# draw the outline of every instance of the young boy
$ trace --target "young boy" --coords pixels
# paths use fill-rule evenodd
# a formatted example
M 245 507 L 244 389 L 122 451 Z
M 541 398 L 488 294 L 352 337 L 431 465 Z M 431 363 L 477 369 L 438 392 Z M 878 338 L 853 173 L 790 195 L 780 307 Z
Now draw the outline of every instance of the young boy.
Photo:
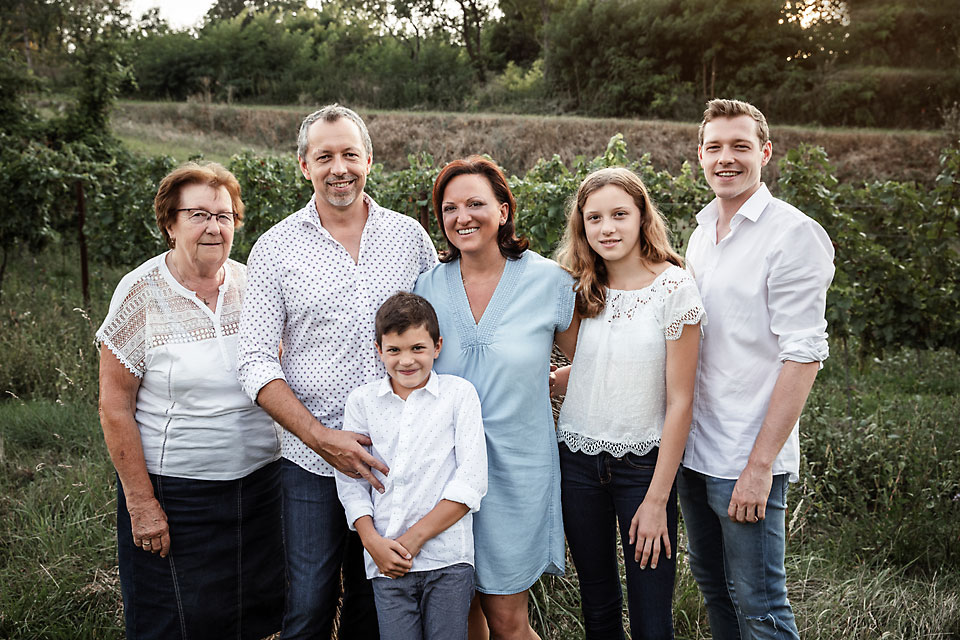
M 376 347 L 389 376 L 357 388 L 347 396 L 343 429 L 363 434 L 372 439 L 371 454 L 389 467 L 388 476 L 373 470 L 385 489 L 374 493 L 368 481 L 336 472 L 337 489 L 350 527 L 358 532 L 364 545 L 367 576 L 372 579 L 381 639 L 467 639 L 467 616 L 474 593 L 474 550 L 471 513 L 477 511 L 487 487 L 487 461 L 479 398 L 473 386 L 461 377 L 434 374 L 432 367 L 443 345 L 435 310 L 423 297 L 402 291 L 387 299 L 375 315 Z

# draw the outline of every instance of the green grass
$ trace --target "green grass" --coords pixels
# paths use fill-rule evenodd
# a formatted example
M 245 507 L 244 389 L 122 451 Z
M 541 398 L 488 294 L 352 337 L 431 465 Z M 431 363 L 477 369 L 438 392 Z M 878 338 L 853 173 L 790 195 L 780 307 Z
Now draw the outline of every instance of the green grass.
M 852 371 L 849 395 L 839 357 L 829 360 L 817 380 L 801 425 L 803 457 L 800 483 L 791 486 L 787 559 L 788 584 L 802 637 L 812 640 L 960 639 L 960 430 L 956 429 L 960 406 L 960 358 L 952 352 L 903 352 L 888 354 Z M 9 267 L 0 304 L 0 471 L 0 638 L 122 638 L 121 607 L 116 564 L 114 472 L 102 441 L 96 413 L 96 358 L 92 337 L 124 268 L 94 268 L 91 305 L 82 305 L 72 251 L 55 249 L 38 256 L 19 255 Z M 531 618 L 546 640 L 572 640 L 583 636 L 575 574 L 570 564 L 566 578 L 545 578 L 532 592 Z M 678 638 L 701 640 L 710 637 L 705 612 L 685 559 L 682 534 L 674 609 Z
M 115 495 L 112 468 L 102 443 L 95 409 L 91 404 L 67 405 L 45 402 L 8 401 L 0 405 L 0 437 L 4 443 L 0 463 L 0 535 L 0 638 L 86 638 L 121 637 L 119 588 L 115 557 Z

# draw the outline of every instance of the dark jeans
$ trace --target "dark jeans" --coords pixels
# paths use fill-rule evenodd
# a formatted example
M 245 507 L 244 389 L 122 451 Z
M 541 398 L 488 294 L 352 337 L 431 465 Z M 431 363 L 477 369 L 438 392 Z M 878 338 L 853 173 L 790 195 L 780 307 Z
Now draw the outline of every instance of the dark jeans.
M 657 447 L 643 457 L 628 453 L 618 459 L 607 452 L 593 455 L 570 451 L 564 444 L 560 444 L 561 483 L 564 529 L 578 577 L 587 639 L 623 639 L 622 614 L 622 594 L 617 555 L 617 530 L 619 526 L 626 571 L 628 606 L 632 639 L 673 638 L 672 597 L 674 589 L 677 527 L 677 502 L 675 485 L 667 502 L 667 523 L 673 555 L 669 560 L 662 551 L 656 569 L 640 569 L 634 558 L 635 546 L 628 543 L 630 523 L 645 495 L 652 479 L 658 453 Z
M 691 570 L 704 597 L 713 638 L 717 640 L 761 639 L 798 640 L 799 636 L 792 609 L 788 600 L 784 564 L 785 542 L 785 515 L 788 480 L 786 473 L 774 476 L 766 507 L 765 519 L 755 523 L 740 523 L 730 520 L 727 511 L 736 480 L 712 477 L 681 467 L 678 483 L 688 542 L 688 554 Z
M 397 579 L 383 577 L 373 578 L 372 583 L 376 598 L 377 612 L 383 640 L 467 640 L 467 622 L 470 605 L 475 593 L 475 570 L 470 564 L 460 563 L 434 570 L 411 572 Z
M 151 475 L 154 493 L 167 516 L 172 546 L 166 559 L 138 548 L 133 543 L 130 518 L 123 491 L 118 479 L 117 523 L 120 576 L 127 636 L 131 640 L 198 640 L 228 638 L 258 640 L 279 630 L 283 603 L 282 540 L 280 534 L 280 466 L 278 460 L 238 480 L 224 481 L 199 480 Z
M 379 636 L 372 588 L 365 574 L 363 548 L 358 535 L 348 529 L 344 512 L 338 497 L 334 478 L 316 475 L 283 458 L 281 469 L 283 496 L 283 535 L 286 554 L 287 598 L 283 621 L 282 637 L 287 640 L 312 638 L 329 640 L 341 591 L 341 573 L 343 603 L 340 614 L 338 638 L 377 640 Z

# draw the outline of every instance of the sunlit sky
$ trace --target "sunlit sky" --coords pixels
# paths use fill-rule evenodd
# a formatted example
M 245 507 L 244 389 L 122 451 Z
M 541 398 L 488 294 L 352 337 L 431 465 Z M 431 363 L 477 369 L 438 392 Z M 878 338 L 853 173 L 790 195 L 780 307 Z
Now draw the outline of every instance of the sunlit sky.
M 216 0 L 130 0 L 128 5 L 133 19 L 138 19 L 145 12 L 154 7 L 160 7 L 160 15 L 172 28 L 177 30 L 197 25 Z M 308 0 L 308 5 L 319 6 L 319 0 L 313 1 Z

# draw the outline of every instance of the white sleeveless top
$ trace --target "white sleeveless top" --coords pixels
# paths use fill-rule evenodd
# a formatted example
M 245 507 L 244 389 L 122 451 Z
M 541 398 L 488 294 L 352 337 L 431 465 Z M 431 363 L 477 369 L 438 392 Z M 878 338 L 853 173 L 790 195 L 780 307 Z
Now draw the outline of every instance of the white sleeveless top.
M 140 381 L 135 414 L 148 472 L 152 474 L 207 480 L 231 480 L 240 478 L 280 457 L 280 431 L 271 418 L 244 393 L 237 379 L 237 335 L 246 280 L 246 266 L 232 260 L 226 261 L 224 282 L 220 287 L 216 312 L 211 310 L 172 276 L 162 254 L 145 262 L 122 279 L 115 292 L 107 316 L 96 335 Z
M 627 291 L 607 289 L 606 307 L 600 315 L 582 320 L 579 332 L 576 353 L 558 423 L 558 439 L 572 450 L 594 455 L 603 451 L 619 457 L 629 452 L 642 456 L 659 444 L 665 417 L 666 385 L 665 381 L 666 341 L 679 339 L 685 324 L 706 323 L 704 308 L 694 280 L 684 269 L 671 265 L 644 289 Z

